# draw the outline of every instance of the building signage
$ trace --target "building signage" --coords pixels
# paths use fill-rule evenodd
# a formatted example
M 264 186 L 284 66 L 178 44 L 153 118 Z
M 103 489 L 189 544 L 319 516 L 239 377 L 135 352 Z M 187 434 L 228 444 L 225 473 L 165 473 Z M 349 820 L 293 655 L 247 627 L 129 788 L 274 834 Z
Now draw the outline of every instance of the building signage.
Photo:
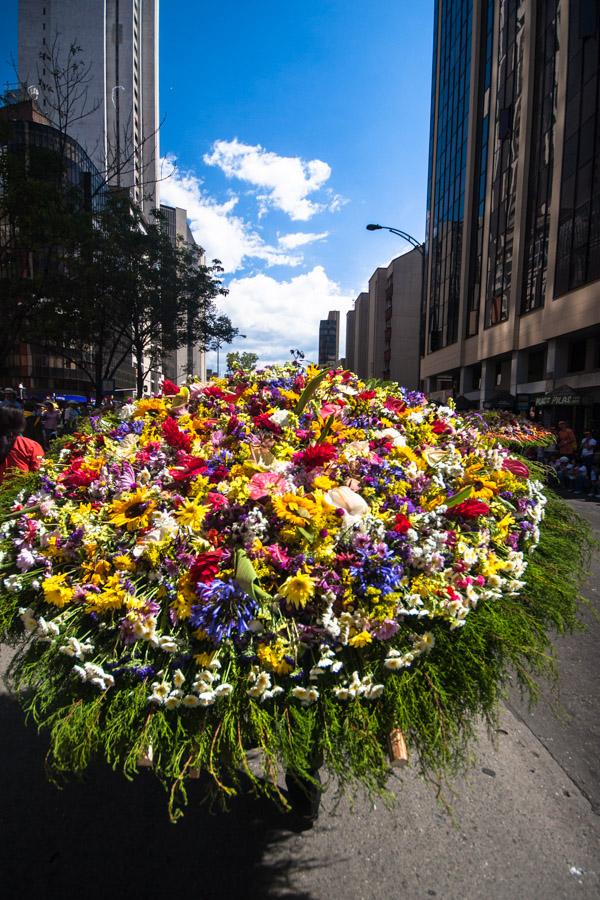
M 581 396 L 571 389 L 557 389 L 559 390 L 544 395 L 536 399 L 536 406 L 540 407 L 553 406 L 577 406 L 581 404 Z

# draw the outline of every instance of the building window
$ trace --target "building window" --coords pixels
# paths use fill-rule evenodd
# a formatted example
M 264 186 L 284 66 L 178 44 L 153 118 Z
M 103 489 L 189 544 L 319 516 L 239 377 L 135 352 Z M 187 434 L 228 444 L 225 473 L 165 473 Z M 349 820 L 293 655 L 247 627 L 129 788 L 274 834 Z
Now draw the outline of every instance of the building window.
M 502 383 L 502 373 L 503 367 L 501 361 L 496 361 L 494 371 L 494 383 L 496 387 L 500 387 Z
M 490 202 L 490 226 L 488 252 L 489 263 L 486 296 L 485 326 L 490 327 L 508 319 L 510 294 L 512 281 L 513 249 L 516 203 L 517 164 L 519 149 L 522 76 L 524 41 L 524 0 L 499 0 L 499 29 L 497 63 L 496 117 L 492 166 L 492 186 Z
M 556 268 L 554 292 L 555 298 L 600 278 L 600 134 L 600 104 L 598 97 L 600 86 L 600 9 L 597 3 L 570 0 L 567 83 L 565 109 L 565 134 L 562 169 Z
M 567 369 L 568 373 L 577 373 L 585 370 L 586 366 L 586 341 L 582 339 L 580 340 L 573 341 L 569 344 L 568 353 L 568 362 Z
M 527 359 L 527 382 L 534 382 L 543 380 L 545 375 L 546 357 L 546 351 L 544 348 L 529 351 Z

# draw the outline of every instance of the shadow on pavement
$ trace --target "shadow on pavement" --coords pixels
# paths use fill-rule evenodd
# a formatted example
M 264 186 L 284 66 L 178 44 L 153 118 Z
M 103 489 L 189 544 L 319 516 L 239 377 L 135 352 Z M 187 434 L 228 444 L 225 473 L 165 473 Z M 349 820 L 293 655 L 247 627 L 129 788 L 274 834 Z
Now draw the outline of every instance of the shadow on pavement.
M 0 877 L 2 898 L 23 900 L 47 898 L 121 898 L 191 896 L 199 900 L 284 897 L 293 900 L 312 900 L 308 893 L 295 891 L 289 882 L 297 866 L 280 851 L 281 861 L 266 863 L 263 857 L 267 848 L 286 843 L 291 833 L 282 827 L 282 817 L 272 805 L 246 796 L 233 801 L 229 812 L 211 812 L 199 805 L 201 784 L 191 784 L 190 803 L 185 816 L 176 826 L 169 823 L 164 789 L 151 774 L 142 772 L 132 783 L 100 764 L 82 781 L 70 781 L 61 790 L 48 782 L 44 768 L 46 741 L 24 723 L 22 711 L 11 698 L 2 695 L 0 702 Z M 302 868 L 311 868 L 315 863 L 303 861 Z

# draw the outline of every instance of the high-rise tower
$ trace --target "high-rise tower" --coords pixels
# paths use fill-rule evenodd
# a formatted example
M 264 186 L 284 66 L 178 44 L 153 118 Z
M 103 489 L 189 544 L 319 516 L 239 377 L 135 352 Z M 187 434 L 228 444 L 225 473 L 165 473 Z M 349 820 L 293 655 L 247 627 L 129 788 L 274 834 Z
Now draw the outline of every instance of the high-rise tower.
M 426 248 L 425 331 L 421 375 L 427 389 L 440 399 L 452 392 L 477 405 L 501 403 L 523 410 L 548 409 L 552 418 L 568 417 L 580 426 L 600 424 L 600 3 L 591 0 L 436 0 Z
M 158 205 L 157 189 L 159 157 L 158 132 L 158 0 L 96 0 L 86 3 L 76 0 L 19 0 L 19 43 L 18 64 L 21 83 L 38 87 L 40 107 L 58 125 L 56 111 L 57 91 L 42 87 L 53 83 L 52 64 L 65 65 L 71 47 L 81 48 L 77 56 L 88 69 L 86 84 L 70 97 L 74 101 L 67 121 L 62 123 L 67 131 L 87 152 L 101 172 L 105 172 L 112 185 L 130 189 L 134 200 L 148 213 Z

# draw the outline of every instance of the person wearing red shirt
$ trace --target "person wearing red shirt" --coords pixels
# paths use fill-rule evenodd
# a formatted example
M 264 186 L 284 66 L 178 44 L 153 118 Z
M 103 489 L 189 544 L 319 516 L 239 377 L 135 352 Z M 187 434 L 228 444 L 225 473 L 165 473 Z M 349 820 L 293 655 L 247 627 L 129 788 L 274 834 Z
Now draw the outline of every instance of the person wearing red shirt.
M 16 408 L 0 407 L 0 482 L 2 482 L 9 470 L 16 469 L 27 472 L 35 471 L 39 468 L 44 452 L 41 446 L 34 440 L 24 437 L 25 421 L 22 411 Z

